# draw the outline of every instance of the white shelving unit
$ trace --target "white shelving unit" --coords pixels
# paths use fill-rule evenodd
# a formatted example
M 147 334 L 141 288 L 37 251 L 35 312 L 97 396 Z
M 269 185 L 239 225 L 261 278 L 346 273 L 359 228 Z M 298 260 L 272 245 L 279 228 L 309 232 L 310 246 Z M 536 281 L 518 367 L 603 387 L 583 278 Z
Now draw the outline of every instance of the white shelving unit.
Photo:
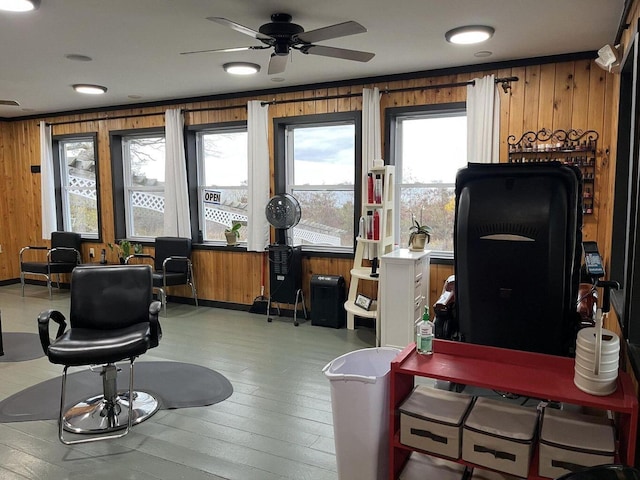
M 350 272 L 351 276 L 348 298 L 344 305 L 347 315 L 347 328 L 353 330 L 355 326 L 355 317 L 369 318 L 376 320 L 376 331 L 377 343 L 380 344 L 379 321 L 379 313 L 380 305 L 376 301 L 370 310 L 366 310 L 355 304 L 356 297 L 361 291 L 361 282 L 379 282 L 379 277 L 371 277 L 372 269 L 369 261 L 376 256 L 378 259 L 393 250 L 393 208 L 395 193 L 395 166 L 384 166 L 383 167 L 370 169 L 370 174 L 382 176 L 382 203 L 363 203 L 362 216 L 366 217 L 368 212 L 377 210 L 380 217 L 380 239 L 374 240 L 358 237 L 353 267 Z

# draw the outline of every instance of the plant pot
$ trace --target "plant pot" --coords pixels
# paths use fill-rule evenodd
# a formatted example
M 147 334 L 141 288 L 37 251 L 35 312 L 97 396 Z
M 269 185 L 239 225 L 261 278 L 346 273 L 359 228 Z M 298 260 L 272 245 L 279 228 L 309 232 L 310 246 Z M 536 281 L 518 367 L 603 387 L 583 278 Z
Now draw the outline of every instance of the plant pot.
M 427 238 L 427 234 L 419 233 L 417 234 L 411 234 L 409 242 L 409 250 L 414 251 L 420 251 L 424 250 Z
M 232 232 L 225 232 L 226 241 L 228 246 L 234 246 L 238 244 L 238 238 L 236 234 Z

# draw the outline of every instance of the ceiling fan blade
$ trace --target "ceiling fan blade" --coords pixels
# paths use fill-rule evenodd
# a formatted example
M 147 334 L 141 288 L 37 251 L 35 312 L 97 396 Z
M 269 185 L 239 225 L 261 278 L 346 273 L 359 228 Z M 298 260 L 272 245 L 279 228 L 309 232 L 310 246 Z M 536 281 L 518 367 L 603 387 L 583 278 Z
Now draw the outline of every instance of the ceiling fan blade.
M 303 53 L 330 57 L 363 62 L 368 62 L 376 55 L 373 53 L 339 48 L 315 45 L 309 45 L 301 48 L 300 49 Z
M 222 17 L 207 17 L 207 20 L 226 26 L 238 32 L 252 37 L 259 40 L 273 40 L 273 37 L 263 34 L 257 31 Z
M 257 49 L 268 48 L 270 47 L 264 47 L 248 46 L 246 47 L 239 47 L 219 49 L 212 49 L 193 51 L 182 52 L 179 54 L 184 55 L 204 53 L 211 53 L 230 52 L 243 51 Z
M 288 55 L 276 55 L 274 52 L 271 56 L 268 68 L 268 75 L 283 73 L 285 70 L 288 59 Z
M 349 21 L 301 33 L 293 36 L 294 41 L 299 41 L 310 44 L 325 40 L 366 32 L 366 28 L 354 21 Z

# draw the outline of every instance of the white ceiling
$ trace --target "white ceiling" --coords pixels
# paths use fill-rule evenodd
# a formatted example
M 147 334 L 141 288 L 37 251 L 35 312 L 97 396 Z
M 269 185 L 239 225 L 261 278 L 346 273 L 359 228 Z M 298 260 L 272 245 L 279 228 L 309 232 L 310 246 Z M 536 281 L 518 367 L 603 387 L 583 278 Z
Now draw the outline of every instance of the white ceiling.
M 598 50 L 603 44 L 614 42 L 625 0 L 254 0 L 42 0 L 39 10 L 26 14 L 0 12 L 0 100 L 16 100 L 21 106 L 0 106 L 0 117 L 8 118 L 46 113 L 240 92 L 453 67 L 526 58 Z M 181 55 L 185 51 L 255 45 L 261 45 L 259 41 L 205 19 L 211 16 L 223 17 L 256 30 L 276 12 L 288 13 L 307 31 L 353 19 L 367 28 L 367 33 L 319 42 L 323 45 L 374 52 L 376 57 L 365 63 L 308 55 L 293 51 L 284 74 L 275 75 L 284 81 L 276 82 L 267 73 L 270 50 Z M 469 24 L 485 24 L 496 28 L 494 37 L 480 46 L 456 46 L 445 43 L 444 34 L 448 29 Z M 233 77 L 222 71 L 222 64 L 231 61 L 248 61 L 262 65 L 261 73 L 251 77 Z M 79 95 L 70 88 L 74 83 L 94 83 L 109 87 L 104 96 Z M 91 56 L 92 62 L 71 61 L 64 57 L 69 53 Z M 491 57 L 477 58 L 473 54 L 481 50 L 492 51 Z

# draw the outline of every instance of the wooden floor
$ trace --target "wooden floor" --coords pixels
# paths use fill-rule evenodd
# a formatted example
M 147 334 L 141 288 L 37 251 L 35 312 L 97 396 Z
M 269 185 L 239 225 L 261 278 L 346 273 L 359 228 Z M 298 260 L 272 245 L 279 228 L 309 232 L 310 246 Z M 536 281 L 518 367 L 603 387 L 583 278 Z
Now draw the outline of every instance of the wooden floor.
M 168 360 L 192 363 L 208 367 L 225 375 L 233 383 L 234 393 L 230 398 L 214 406 L 160 411 L 152 418 L 136 427 L 123 439 L 66 447 L 58 441 L 56 420 L 0 424 L 0 479 L 168 479 L 216 479 L 267 480 L 286 479 L 337 480 L 329 382 L 321 371 L 326 364 L 343 353 L 373 346 L 376 337 L 371 329 L 363 328 L 352 331 L 312 326 L 310 320 L 294 328 L 291 318 L 276 318 L 268 324 L 264 316 L 234 311 L 169 303 L 167 318 L 161 318 L 164 335 L 159 347 L 150 351 L 139 360 Z M 49 300 L 44 286 L 27 285 L 24 299 L 18 285 L 0 287 L 0 305 L 3 332 L 37 332 L 36 319 L 41 310 L 56 309 L 67 315 L 69 308 L 69 291 L 55 291 L 53 300 Z M 27 387 L 60 375 L 62 369 L 43 358 L 15 363 L 0 362 L 0 400 Z M 57 398 L 42 398 L 43 402 L 59 402 Z

